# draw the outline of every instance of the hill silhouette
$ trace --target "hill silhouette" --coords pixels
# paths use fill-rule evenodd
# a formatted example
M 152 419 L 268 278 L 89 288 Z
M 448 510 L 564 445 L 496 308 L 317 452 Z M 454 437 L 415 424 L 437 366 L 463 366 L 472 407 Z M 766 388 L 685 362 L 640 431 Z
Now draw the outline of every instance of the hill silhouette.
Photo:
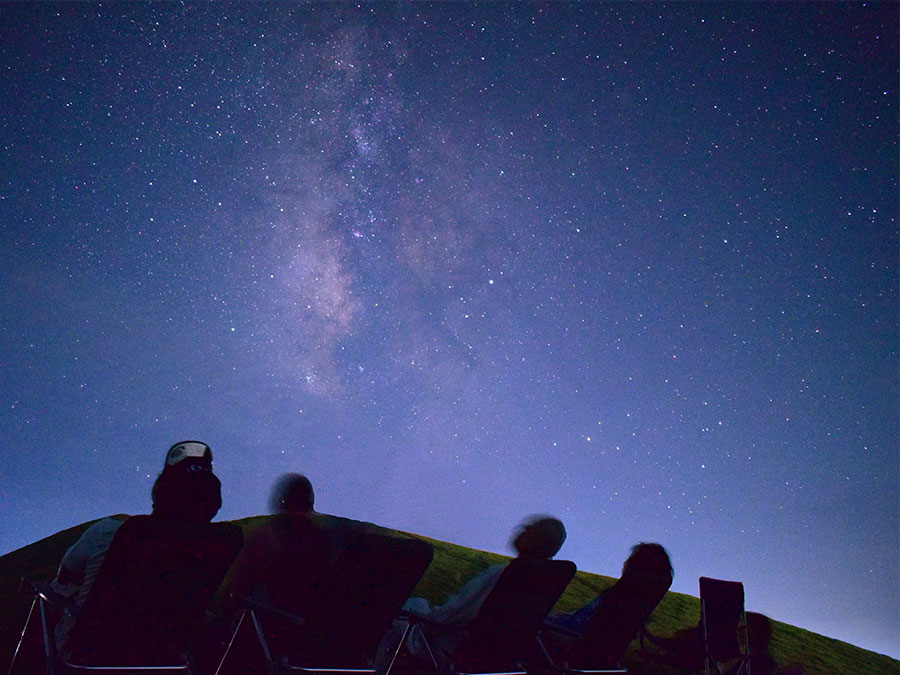
M 777 672 L 786 674 L 831 675 L 854 673 L 896 675 L 900 670 L 900 663 L 896 659 L 770 619 L 771 637 L 767 649 L 767 660 Z M 0 658 L 0 668 L 7 668 L 30 604 L 30 597 L 19 592 L 21 576 L 44 579 L 52 578 L 64 552 L 94 520 L 62 531 L 0 557 Z M 434 559 L 414 593 L 439 604 L 468 579 L 491 565 L 509 559 L 501 555 L 469 548 L 409 533 L 399 533 L 427 540 L 434 547 Z M 669 591 L 654 612 L 648 628 L 653 635 L 668 637 L 697 625 L 700 603 L 697 597 Z M 581 606 L 616 581 L 610 577 L 579 571 L 557 604 L 556 611 L 567 611 Z M 684 672 L 677 668 L 654 662 L 645 656 L 635 640 L 622 660 L 631 672 L 641 675 Z M 258 516 L 233 521 L 245 529 L 268 516 Z M 386 533 L 394 532 L 380 527 Z

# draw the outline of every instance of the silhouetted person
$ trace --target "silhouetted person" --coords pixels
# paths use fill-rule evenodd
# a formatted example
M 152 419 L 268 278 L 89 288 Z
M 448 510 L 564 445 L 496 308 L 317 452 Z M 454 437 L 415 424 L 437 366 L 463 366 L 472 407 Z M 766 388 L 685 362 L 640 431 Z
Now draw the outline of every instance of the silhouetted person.
M 450 627 L 459 627 L 474 619 L 508 563 L 501 563 L 489 567 L 469 581 L 441 605 L 432 607 L 425 598 L 413 597 L 404 603 L 404 608 L 435 622 Z M 558 553 L 566 538 L 566 531 L 562 522 L 554 517 L 536 515 L 528 518 L 515 531 L 511 544 L 519 558 L 551 559 Z M 459 636 L 454 632 L 441 632 L 439 628 L 429 624 L 428 630 L 428 643 L 432 649 L 438 651 L 435 655 L 440 661 L 452 652 L 459 640 Z M 393 627 L 381 642 L 376 660 L 376 667 L 380 672 L 385 670 L 391 654 L 402 634 L 403 626 L 402 622 L 395 622 Z M 418 631 L 412 631 L 406 640 L 406 647 L 414 657 L 428 659 L 428 650 Z
M 574 668 L 615 668 L 628 645 L 644 628 L 651 614 L 671 585 L 673 576 L 670 560 L 664 548 L 660 544 L 641 543 L 633 547 L 623 566 L 621 577 L 587 604 L 571 613 L 551 615 L 547 620 L 547 624 L 566 630 L 546 631 L 543 638 L 545 646 L 554 663 L 565 663 Z
M 769 653 L 769 647 L 772 637 L 773 627 L 769 618 L 762 614 L 754 612 L 746 612 L 746 617 L 750 658 L 750 672 L 754 675 L 803 675 L 805 671 L 802 665 L 796 663 L 780 667 Z
M 644 656 L 653 662 L 695 671 L 703 671 L 705 663 L 702 625 L 698 625 L 676 631 L 671 638 L 652 637 L 652 643 L 665 651 L 661 653 L 648 653 Z M 802 675 L 806 672 L 801 664 L 790 664 L 780 667 L 769 653 L 769 647 L 772 637 L 772 622 L 764 615 L 753 612 L 746 612 L 747 632 L 750 657 L 750 672 L 754 675 Z M 726 675 L 732 674 L 738 669 L 739 665 L 733 665 L 726 670 Z
M 221 506 L 221 483 L 212 471 L 212 454 L 208 445 L 197 441 L 184 441 L 174 445 L 168 450 L 163 470 L 154 482 L 152 489 L 152 517 L 164 520 L 169 528 L 180 529 L 195 527 L 210 522 Z M 78 609 L 82 608 L 93 586 L 113 537 L 125 520 L 113 517 L 100 520 L 89 527 L 74 545 L 67 550 L 63 557 L 56 577 L 51 583 L 52 590 L 72 600 Z M 57 649 L 62 648 L 75 622 L 72 616 L 64 614 L 57 623 L 54 633 Z
M 431 607 L 424 598 L 410 598 L 404 607 L 433 620 L 446 625 L 457 626 L 467 623 L 477 615 L 485 599 L 493 588 L 507 564 L 503 563 L 491 566 L 465 584 L 457 593 L 451 596 L 441 606 Z M 543 516 L 532 516 L 519 527 L 511 542 L 519 557 L 549 559 L 559 551 L 566 538 L 566 532 L 562 522 L 555 518 Z
M 314 510 L 315 494 L 311 481 L 304 475 L 289 472 L 278 477 L 270 490 L 269 501 L 270 517 L 262 520 L 245 533 L 244 544 L 217 592 L 208 614 L 207 647 L 200 660 L 208 661 L 212 652 L 224 649 L 238 613 L 248 600 L 271 604 L 300 617 L 307 616 L 320 600 L 319 592 L 340 552 L 357 535 L 375 529 L 373 525 L 319 513 Z M 259 648 L 248 636 L 250 631 L 242 632 L 227 658 L 228 670 L 253 672 L 261 666 Z M 263 626 L 269 648 L 274 654 L 287 652 L 297 626 L 261 612 L 259 618 Z
M 661 597 L 671 585 L 673 580 L 673 569 L 667 552 L 660 544 L 642 542 L 632 547 L 630 554 L 623 565 L 620 579 L 612 586 L 599 594 L 584 606 L 570 613 L 549 615 L 547 622 L 577 633 L 583 633 L 588 623 L 605 600 L 615 596 L 628 586 L 628 594 L 645 590 L 647 597 Z M 648 620 L 653 608 L 639 608 L 640 621 L 643 626 Z
M 281 607 L 302 615 L 315 590 L 318 580 L 323 577 L 340 552 L 354 536 L 373 528 L 370 524 L 318 513 L 314 510 L 315 496 L 311 482 L 304 474 L 288 473 L 279 477 L 270 490 L 269 505 L 272 516 L 256 525 L 246 534 L 244 545 L 216 595 L 213 605 L 213 614 L 226 616 L 238 608 L 240 598 L 249 596 L 266 601 L 277 601 L 276 596 L 292 598 L 292 607 Z

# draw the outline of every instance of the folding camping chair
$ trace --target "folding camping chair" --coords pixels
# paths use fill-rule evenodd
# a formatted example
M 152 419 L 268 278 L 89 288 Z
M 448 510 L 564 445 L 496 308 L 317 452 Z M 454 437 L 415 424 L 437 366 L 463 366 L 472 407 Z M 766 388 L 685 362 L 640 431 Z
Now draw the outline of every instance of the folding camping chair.
M 368 533 L 359 535 L 341 553 L 325 578 L 304 586 L 310 596 L 301 600 L 306 613 L 301 616 L 286 608 L 296 607 L 295 599 L 281 594 L 279 588 L 268 588 L 271 603 L 245 599 L 246 605 L 232 637 L 232 644 L 243 623 L 249 620 L 253 625 L 269 673 L 300 671 L 370 673 L 375 671 L 372 661 L 379 643 L 432 560 L 432 546 L 425 541 Z M 228 655 L 227 651 L 217 672 L 231 672 L 225 666 Z
M 729 671 L 735 675 L 750 675 L 750 652 L 746 618 L 744 610 L 744 590 L 741 582 L 726 581 L 702 577 L 699 579 L 701 610 L 701 625 L 706 675 L 710 675 L 713 667 L 718 675 L 724 675 L 726 665 L 735 664 Z
M 32 601 L 6 674 L 13 675 L 18 672 L 27 672 L 21 668 L 36 672 L 37 651 L 42 648 L 43 652 L 41 656 L 46 675 L 57 675 L 57 657 L 52 632 L 52 626 L 50 616 L 54 611 L 62 611 L 74 615 L 78 608 L 72 599 L 58 594 L 53 590 L 48 582 L 22 577 L 19 590 L 32 596 Z M 33 639 L 29 645 L 25 646 L 26 638 L 33 635 L 33 629 L 28 633 L 33 625 L 42 627 L 42 635 Z M 19 655 L 26 651 L 25 660 L 26 666 L 22 666 Z M 17 661 L 21 669 L 16 670 Z
M 412 625 L 421 630 L 434 668 L 441 670 L 448 667 L 457 675 L 480 674 L 525 674 L 522 661 L 535 658 L 537 634 L 547 616 L 575 574 L 576 566 L 570 561 L 523 558 L 516 558 L 509 563 L 484 601 L 476 618 L 462 628 L 443 625 L 411 612 L 406 613 Z M 427 638 L 430 632 L 458 634 L 459 641 L 451 653 L 446 655 L 449 663 L 439 663 Z
M 65 644 L 64 654 L 54 659 L 51 631 L 46 621 L 45 604 L 54 600 L 43 584 L 35 584 L 36 600 L 41 606 L 47 675 L 62 671 L 191 671 L 188 649 L 204 623 L 204 612 L 241 545 L 242 535 L 239 527 L 228 523 L 209 524 L 198 528 L 181 528 L 154 516 L 133 516 L 123 523 L 113 538 L 96 580 Z
M 643 629 L 650 616 L 671 585 L 671 576 L 666 583 L 658 578 L 641 574 L 625 575 L 603 593 L 602 601 L 581 634 L 574 633 L 549 624 L 546 629 L 570 636 L 572 640 L 569 649 L 561 655 L 552 656 L 541 641 L 541 645 L 552 667 L 568 673 L 624 673 L 628 670 L 619 663 L 628 646 Z

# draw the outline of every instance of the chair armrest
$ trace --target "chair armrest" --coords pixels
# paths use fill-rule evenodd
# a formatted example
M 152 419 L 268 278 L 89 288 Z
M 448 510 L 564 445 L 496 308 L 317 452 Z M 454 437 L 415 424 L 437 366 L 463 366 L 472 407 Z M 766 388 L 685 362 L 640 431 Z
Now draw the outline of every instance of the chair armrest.
M 234 598 L 237 602 L 247 608 L 273 615 L 299 626 L 303 626 L 307 623 L 304 618 L 282 609 L 270 603 L 258 599 L 245 596 L 235 595 Z
M 652 635 L 643 624 L 639 629 L 639 635 L 643 644 L 644 637 L 652 644 L 660 648 L 668 649 L 670 646 L 665 639 Z
M 22 577 L 19 591 L 38 596 L 55 608 L 61 609 L 71 616 L 77 617 L 80 612 L 80 608 L 76 603 L 73 598 L 60 594 L 53 589 L 50 582 Z
M 544 621 L 540 631 L 550 631 L 558 634 L 575 638 L 581 637 L 581 633 L 547 621 Z
M 412 610 L 402 609 L 400 613 L 400 617 L 405 618 L 412 624 L 419 624 L 420 626 L 433 628 L 444 633 L 455 634 L 462 634 L 466 632 L 466 627 L 447 624 L 432 619 L 425 615 L 416 612 Z

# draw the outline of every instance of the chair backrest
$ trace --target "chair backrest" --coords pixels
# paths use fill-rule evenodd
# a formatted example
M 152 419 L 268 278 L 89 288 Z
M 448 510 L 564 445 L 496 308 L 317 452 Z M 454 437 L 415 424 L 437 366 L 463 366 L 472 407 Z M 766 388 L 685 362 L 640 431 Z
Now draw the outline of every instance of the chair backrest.
M 484 671 L 513 665 L 518 658 L 531 654 L 536 642 L 536 635 L 550 611 L 575 574 L 576 568 L 571 561 L 522 558 L 515 558 L 503 571 L 482 605 L 478 615 L 466 628 L 465 635 L 452 653 L 452 658 L 457 668 L 472 671 Z
M 179 663 L 204 623 L 204 613 L 212 597 L 241 546 L 242 534 L 238 526 L 228 523 L 215 523 L 189 527 L 154 516 L 133 516 L 123 523 L 114 536 L 92 589 L 66 644 L 69 661 L 83 665 L 170 665 Z
M 316 596 L 303 618 L 304 626 L 281 626 L 291 639 L 281 640 L 272 652 L 275 657 L 286 656 L 289 663 L 299 666 L 339 668 L 362 667 L 374 654 L 379 643 L 432 560 L 432 546 L 423 540 L 368 533 L 354 538 L 340 554 L 326 579 L 316 587 Z M 270 598 L 276 605 L 280 604 L 277 595 L 270 590 Z
M 654 575 L 637 573 L 625 575 L 603 593 L 600 603 L 581 636 L 573 645 L 567 657 L 568 664 L 574 668 L 611 668 L 616 666 L 627 648 L 671 586 L 672 578 L 668 575 L 664 578 Z
M 699 579 L 701 607 L 701 628 L 703 632 L 706 653 L 717 661 L 728 661 L 743 656 L 738 639 L 738 633 L 742 625 L 741 621 L 744 613 L 744 591 L 742 583 L 702 577 Z
M 271 526 L 279 541 L 279 553 L 265 571 L 262 582 L 272 601 L 277 603 L 280 608 L 299 616 L 305 616 L 314 605 L 321 591 L 320 586 L 327 578 L 335 560 L 335 547 L 329 532 L 314 518 L 305 514 L 279 514 L 271 517 Z

